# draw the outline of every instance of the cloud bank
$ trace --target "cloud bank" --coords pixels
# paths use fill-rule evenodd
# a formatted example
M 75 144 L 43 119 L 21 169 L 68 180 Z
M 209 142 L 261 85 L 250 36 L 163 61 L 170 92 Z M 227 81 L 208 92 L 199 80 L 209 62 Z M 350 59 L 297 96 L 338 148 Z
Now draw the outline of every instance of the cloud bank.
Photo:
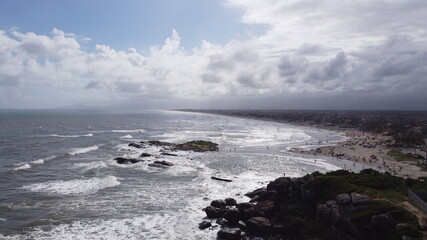
M 174 30 L 164 42 L 145 50 L 130 48 L 125 52 L 100 44 L 91 44 L 89 39 L 55 29 L 48 35 L 15 31 L 0 31 L 0 108 L 45 108 L 69 106 L 148 108 L 196 108 L 201 107 L 228 108 L 333 108 L 374 109 L 427 109 L 427 70 L 427 14 L 427 2 L 423 0 L 417 1 L 389 0 L 346 2 L 331 0 L 319 1 L 309 0 L 299 1 L 263 0 L 228 0 L 224 6 L 242 11 L 242 24 L 265 26 L 265 32 L 240 40 L 232 40 L 224 45 L 216 45 L 206 41 L 191 50 L 182 49 L 180 35 Z

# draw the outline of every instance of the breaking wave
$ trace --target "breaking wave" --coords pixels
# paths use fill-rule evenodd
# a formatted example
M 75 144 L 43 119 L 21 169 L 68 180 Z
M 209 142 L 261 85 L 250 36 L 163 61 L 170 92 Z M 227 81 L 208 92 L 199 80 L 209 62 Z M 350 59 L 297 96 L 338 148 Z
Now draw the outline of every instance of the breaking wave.
M 29 190 L 35 192 L 41 192 L 53 194 L 66 195 L 86 195 L 95 193 L 102 189 L 119 185 L 120 183 L 115 176 L 108 176 L 104 177 L 85 179 L 79 179 L 66 181 L 60 180 L 56 181 L 52 181 L 41 183 L 32 184 L 23 186 L 23 189 Z

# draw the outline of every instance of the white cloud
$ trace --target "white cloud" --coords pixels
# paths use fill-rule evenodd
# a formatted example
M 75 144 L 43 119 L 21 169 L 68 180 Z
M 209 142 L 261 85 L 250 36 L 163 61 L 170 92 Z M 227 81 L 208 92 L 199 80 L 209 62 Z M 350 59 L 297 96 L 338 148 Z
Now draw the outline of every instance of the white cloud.
M 0 31 L 0 107 L 51 107 L 71 105 L 114 105 L 140 101 L 152 108 L 159 107 L 171 107 L 203 103 L 207 106 L 226 107 L 224 101 L 241 104 L 258 102 L 261 107 L 263 102 L 272 101 L 278 106 L 291 107 L 291 102 L 310 104 L 309 100 L 301 101 L 303 97 L 331 99 L 350 95 L 355 97 L 370 94 L 387 99 L 403 99 L 407 96 L 415 96 L 427 100 L 424 93 L 427 89 L 427 33 L 422 22 L 427 22 L 427 17 L 423 13 L 427 8 L 426 1 L 403 1 L 393 0 L 344 2 L 333 0 L 318 1 L 246 0 L 229 0 L 226 6 L 243 9 L 242 22 L 246 24 L 264 24 L 268 27 L 266 33 L 244 40 L 233 40 L 223 45 L 216 45 L 206 41 L 191 50 L 183 49 L 178 31 L 173 30 L 171 36 L 160 45 L 152 47 L 145 52 L 131 47 L 126 51 L 117 50 L 109 46 L 94 43 L 94 51 L 87 51 L 79 45 L 86 39 L 54 28 L 50 35 L 12 31 Z

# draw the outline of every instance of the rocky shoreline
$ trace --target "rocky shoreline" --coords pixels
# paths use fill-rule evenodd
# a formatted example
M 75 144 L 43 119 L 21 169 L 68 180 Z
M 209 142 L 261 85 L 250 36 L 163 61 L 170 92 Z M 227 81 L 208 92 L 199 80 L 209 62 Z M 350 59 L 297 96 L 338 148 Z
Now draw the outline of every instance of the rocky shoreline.
M 368 169 L 358 174 L 348 172 L 343 170 L 322 174 L 317 172 L 298 178 L 281 177 L 271 182 L 267 186 L 245 194 L 250 200 L 238 203 L 232 198 L 213 200 L 210 205 L 203 209 L 206 214 L 206 219 L 199 224 L 200 229 L 206 231 L 217 231 L 218 239 L 228 240 L 249 239 L 268 239 L 272 240 L 285 239 L 343 239 L 347 240 L 366 239 L 421 239 L 421 233 L 415 216 L 401 207 L 398 200 L 391 198 L 384 198 L 383 191 L 393 191 L 397 196 L 404 198 L 405 184 L 427 189 L 426 183 L 416 180 L 399 178 Z M 373 186 L 372 179 L 389 183 L 385 186 Z M 399 189 L 392 185 L 401 184 Z
M 129 148 L 130 147 L 141 149 L 145 149 L 152 146 L 160 147 L 160 154 L 155 156 L 155 158 L 159 158 L 162 156 L 177 157 L 178 155 L 171 152 L 182 151 L 207 152 L 208 151 L 218 151 L 218 144 L 209 141 L 197 140 L 187 142 L 179 144 L 172 143 L 161 141 L 155 140 L 151 140 L 147 141 L 133 142 L 128 144 Z M 113 159 L 119 164 L 133 164 L 146 161 L 142 158 L 153 157 L 153 154 L 148 153 L 144 152 L 137 158 L 133 158 L 117 157 Z M 157 160 L 147 165 L 151 167 L 161 168 L 165 168 L 173 166 L 174 164 L 170 162 L 162 160 L 163 161 L 157 161 Z

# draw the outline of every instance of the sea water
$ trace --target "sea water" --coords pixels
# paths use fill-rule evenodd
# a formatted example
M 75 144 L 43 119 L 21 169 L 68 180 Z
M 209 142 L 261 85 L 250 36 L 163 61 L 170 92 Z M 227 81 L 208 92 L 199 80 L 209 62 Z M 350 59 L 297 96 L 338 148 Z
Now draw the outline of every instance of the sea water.
M 293 147 L 315 146 L 322 143 L 344 140 L 340 133 L 294 125 L 205 114 L 170 111 L 115 112 L 97 111 L 32 110 L 1 110 L 0 115 L 0 239 L 215 239 L 216 231 L 198 230 L 198 224 L 206 216 L 202 209 L 215 199 L 232 197 L 239 201 L 249 201 L 243 194 L 262 186 L 280 176 L 298 177 L 314 171 L 324 172 L 339 169 L 339 165 L 318 157 L 298 155 L 287 151 Z M 194 140 L 209 140 L 219 144 L 219 151 L 202 153 L 178 151 L 176 156 L 160 156 L 160 148 L 153 146 L 146 149 L 138 149 L 127 146 L 134 141 L 158 140 L 179 143 Z M 115 157 L 137 157 L 144 152 L 153 155 L 138 163 L 121 165 L 114 161 Z M 148 166 L 155 160 L 170 161 L 174 166 L 163 169 Z M 229 182 L 212 180 L 212 175 L 233 180 Z

